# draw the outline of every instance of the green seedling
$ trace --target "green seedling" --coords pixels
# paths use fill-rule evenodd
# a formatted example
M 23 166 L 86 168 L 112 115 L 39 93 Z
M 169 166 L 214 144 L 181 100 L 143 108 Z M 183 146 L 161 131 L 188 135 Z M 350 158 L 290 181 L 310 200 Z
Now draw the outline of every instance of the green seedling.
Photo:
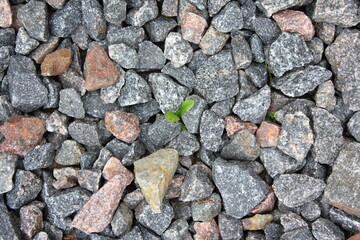
M 180 117 L 187 112 L 194 106 L 195 102 L 194 100 L 187 100 L 183 102 L 182 102 L 178 110 L 174 113 L 174 112 L 170 110 L 166 112 L 165 117 L 165 119 L 169 122 L 176 122 L 180 121 Z M 181 122 L 180 123 L 181 128 L 184 132 L 186 130 L 186 126 Z
M 267 116 L 266 115 L 265 120 L 270 121 L 276 123 L 277 123 L 276 119 L 275 118 L 275 112 L 269 112 Z
M 269 67 L 267 63 L 265 61 L 265 66 L 267 70 L 269 78 L 269 86 L 272 87 L 272 83 L 273 75 L 271 72 Z

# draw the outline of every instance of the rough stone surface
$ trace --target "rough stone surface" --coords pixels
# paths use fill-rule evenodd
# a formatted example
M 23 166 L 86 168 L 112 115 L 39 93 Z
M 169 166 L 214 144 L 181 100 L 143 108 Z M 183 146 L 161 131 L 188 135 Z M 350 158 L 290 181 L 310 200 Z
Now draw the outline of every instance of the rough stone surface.
M 21 236 L 20 230 L 18 224 L 18 222 L 11 213 L 12 212 L 9 212 L 7 207 L 4 202 L 2 197 L 1 196 L 0 203 L 0 219 L 1 227 L 2 231 L 0 231 L 0 237 L 7 240 L 20 240 L 21 238 L 20 234 Z
M 359 142 L 360 142 L 360 112 L 356 112 L 350 119 L 347 125 L 347 127 L 351 135 Z
M 180 134 L 181 130 L 181 129 L 180 125 L 176 122 L 167 122 L 163 114 L 158 114 L 156 117 L 156 121 L 150 126 L 147 133 L 150 141 L 155 145 L 158 146 L 163 146 L 168 143 Z
M 194 225 L 194 229 L 196 233 L 194 236 L 194 240 L 198 240 L 207 239 L 216 240 L 220 239 L 220 231 L 218 226 L 215 220 L 213 218 L 211 221 L 207 222 L 195 222 Z
M 358 233 L 360 229 L 360 219 L 355 216 L 351 214 L 349 214 L 341 210 L 334 207 L 332 207 L 329 211 L 329 216 L 331 221 L 338 225 L 345 230 L 354 233 Z
M 210 26 L 202 38 L 199 45 L 202 50 L 205 54 L 212 55 L 213 55 L 221 51 L 225 45 L 229 37 L 229 35 L 218 31 L 212 26 Z
M 330 44 L 333 42 L 335 35 L 336 26 L 333 24 L 319 22 L 315 24 L 315 28 L 316 34 L 324 43 L 329 45 Z
M 270 189 L 266 196 L 256 207 L 252 209 L 250 213 L 252 214 L 256 214 L 265 213 L 272 211 L 274 209 L 276 200 L 276 197 L 271 187 L 270 188 Z
M 257 87 L 261 88 L 265 86 L 268 80 L 268 72 L 265 65 L 264 64 L 256 63 L 251 63 L 250 66 L 245 69 L 245 72 L 249 77 L 253 84 Z
M 307 203 L 301 208 L 301 215 L 304 219 L 308 221 L 312 221 L 312 222 L 319 218 L 321 215 L 321 209 L 319 205 L 314 201 Z
M 105 125 L 107 130 L 109 131 L 117 138 L 128 143 L 135 141 L 138 136 L 140 132 L 139 121 L 136 115 L 131 113 L 129 113 L 122 111 L 112 111 L 110 112 L 106 112 L 105 117 Z
M 335 109 L 336 101 L 334 85 L 332 81 L 330 80 L 323 83 L 318 86 L 316 94 L 314 98 L 317 107 L 326 109 L 327 111 L 331 112 Z
M 132 9 L 127 13 L 126 22 L 133 26 L 142 26 L 147 22 L 152 20 L 156 18 L 158 14 L 158 9 L 156 0 L 148 0 L 150 1 L 146 1 L 142 2 L 141 6 L 137 8 Z
M 60 37 L 50 36 L 49 40 L 45 43 L 42 44 L 38 47 L 32 52 L 31 52 L 30 56 L 36 63 L 41 64 L 41 63 L 48 54 L 55 50 L 55 49 L 58 45 L 60 41 Z
M 177 22 L 173 19 L 160 16 L 155 19 L 147 23 L 146 23 L 144 27 L 149 37 L 152 42 L 160 42 L 164 41 L 169 32 L 177 26 Z
M 262 201 L 269 189 L 268 185 L 254 172 L 250 169 L 245 167 L 238 162 L 228 161 L 219 158 L 213 163 L 212 170 L 212 174 L 215 184 L 219 190 L 221 195 L 226 213 L 235 218 L 239 219 L 247 215 L 256 205 Z M 224 172 L 232 173 L 230 174 L 224 174 Z
M 94 192 L 98 191 L 100 183 L 101 174 L 100 170 L 95 169 L 91 170 L 85 169 L 81 169 L 83 170 L 79 170 L 77 174 L 77 179 L 80 186 L 92 192 Z
M 203 146 L 207 149 L 211 151 L 217 151 L 219 148 L 222 142 L 222 135 L 224 130 L 225 124 L 224 120 L 218 116 L 213 112 L 209 110 L 205 110 L 201 118 L 200 129 L 200 141 Z
M 100 132 L 99 132 L 97 124 L 94 122 L 89 122 L 77 120 L 74 121 L 68 126 L 68 130 L 71 137 L 78 142 L 83 145 L 92 147 L 95 146 L 99 146 L 101 145 L 100 140 Z
M 163 72 L 161 73 L 167 74 L 172 77 L 176 80 L 181 84 L 189 88 L 191 88 L 195 87 L 196 83 L 195 75 L 193 71 L 184 65 L 184 66 L 177 68 L 175 68 L 173 64 L 170 62 L 168 63 L 167 63 L 161 71 Z
M 190 156 L 192 155 L 200 149 L 200 144 L 196 136 L 192 134 L 187 131 L 182 131 L 179 135 L 174 138 L 168 145 L 169 148 L 172 148 L 178 151 L 180 156 Z
M 136 50 L 130 47 L 123 43 L 118 43 L 120 44 L 114 44 L 109 46 L 109 54 L 110 58 L 119 64 L 124 68 L 129 69 L 136 68 L 138 64 L 138 56 Z
M 50 167 L 53 164 L 55 155 L 55 149 L 53 144 L 51 143 L 45 143 L 47 144 L 37 146 L 34 148 L 26 155 L 25 156 L 23 160 L 24 168 L 27 170 L 32 170 L 46 168 Z
M 66 48 L 62 48 L 62 49 L 56 51 L 46 56 L 44 60 L 41 65 L 41 74 L 44 76 L 57 76 L 67 72 L 68 69 L 72 61 L 72 52 L 71 50 Z
M 183 16 L 183 18 L 181 26 L 181 33 L 183 38 L 188 41 L 197 44 L 199 44 L 204 33 L 204 32 L 208 25 L 206 21 L 206 19 L 201 16 L 191 12 L 185 12 Z
M 121 203 L 115 213 L 112 220 L 111 219 L 111 224 L 112 230 L 116 236 L 120 236 L 125 234 L 125 233 L 130 231 L 133 221 L 133 212 L 123 203 Z
M 244 235 L 241 220 L 232 217 L 225 212 L 223 212 L 219 214 L 218 219 L 219 228 L 221 237 L 225 240 L 238 239 L 242 239 L 243 235 Z
M 0 180 L 2 184 L 0 186 L 0 194 L 2 194 L 8 192 L 13 189 L 14 185 L 13 182 L 13 176 L 15 172 L 17 160 L 16 156 L 11 154 L 1 153 L 0 156 Z
M 1 15 L 0 26 L 2 28 L 6 28 L 11 27 L 13 21 L 12 19 L 12 15 L 11 6 L 8 0 L 2 0 L 0 3 L 0 17 Z
M 239 4 L 235 2 L 230 2 L 212 19 L 212 23 L 213 25 L 218 31 L 226 33 L 241 29 L 243 26 L 243 20 L 242 13 L 240 9 Z
M 69 89 L 64 89 L 60 90 L 59 95 L 60 97 L 59 102 L 59 106 L 58 110 L 63 113 L 70 117 L 79 118 L 84 118 L 85 116 L 85 111 L 83 105 L 83 103 L 79 94 L 74 88 L 67 88 Z
M 43 228 L 43 215 L 40 209 L 34 205 L 27 205 L 29 206 L 25 206 L 20 209 L 20 226 L 22 233 L 24 233 L 26 237 L 30 238 L 30 239 L 38 232 Z
M 273 219 L 272 215 L 270 214 L 256 214 L 255 216 L 247 218 L 244 218 L 242 221 L 244 231 L 245 230 L 264 230 L 267 224 L 271 222 Z
M 242 35 L 238 34 L 239 35 L 232 36 L 231 39 L 232 52 L 236 68 L 237 69 L 244 69 L 248 67 L 251 63 L 252 59 L 252 53 L 249 45 L 245 38 Z
M 258 17 L 254 19 L 252 23 L 252 27 L 254 28 L 255 32 L 260 38 L 262 41 L 264 45 L 268 45 L 275 41 L 281 33 L 281 31 L 275 21 L 272 20 L 267 18 L 262 17 Z
M 192 217 L 194 221 L 200 221 L 205 222 L 209 221 L 217 216 L 221 211 L 221 199 L 219 194 L 215 193 L 213 193 L 209 198 L 195 201 L 192 201 L 191 207 L 192 213 Z
M 73 140 L 68 140 L 64 141 L 60 149 L 57 150 L 55 158 L 55 162 L 62 165 L 67 166 L 74 165 L 78 165 L 80 162 L 81 156 L 84 151 L 83 147 L 80 144 Z
M 141 69 L 147 70 L 154 69 L 161 69 L 165 65 L 166 59 L 161 49 L 150 41 L 144 41 L 139 44 L 138 49 L 139 63 L 138 68 Z
M 271 15 L 279 11 L 293 7 L 297 7 L 305 5 L 311 2 L 311 0 L 288 0 L 282 1 L 262 0 L 258 0 L 256 3 L 259 8 L 265 13 L 267 17 L 271 17 Z
M 178 219 L 174 221 L 170 226 L 164 233 L 161 237 L 165 240 L 178 240 L 187 239 L 185 238 L 189 235 L 188 228 L 189 227 L 187 221 L 183 219 Z
M 286 114 L 293 114 L 296 112 L 301 112 L 308 117 L 310 117 L 311 109 L 313 107 L 315 107 L 315 103 L 312 101 L 305 99 L 297 99 L 294 101 L 292 101 L 283 106 L 279 111 L 278 109 L 275 113 L 275 118 L 279 123 L 283 123 L 285 118 Z
M 109 44 L 114 44 L 123 43 L 129 46 L 129 47 L 136 48 L 140 42 L 141 43 L 145 38 L 145 32 L 143 28 L 139 27 L 130 26 L 124 27 L 119 27 L 114 25 L 110 25 L 108 29 L 107 36 L 107 40 Z
M 266 121 L 262 122 L 258 129 L 256 133 L 256 136 L 257 140 L 262 148 L 267 147 L 276 147 L 278 142 L 279 136 L 281 131 L 281 127 L 278 125 L 274 123 Z
M 33 50 L 39 45 L 39 42 L 36 40 L 30 37 L 26 31 L 25 28 L 21 27 L 18 31 L 16 39 L 16 43 L 15 52 L 19 54 L 26 55 L 30 53 Z
M 306 175 L 300 174 L 283 174 L 274 180 L 273 187 L 275 193 L 277 197 L 285 206 L 290 207 L 298 207 L 319 197 L 322 193 L 326 186 L 323 180 L 313 178 Z
M 280 217 L 281 226 L 282 225 L 283 227 L 285 232 L 289 232 L 297 229 L 307 227 L 307 223 L 297 214 L 292 212 L 288 212 L 284 214 Z
M 321 218 L 312 223 L 312 233 L 316 239 L 321 239 L 328 240 L 332 239 L 333 240 L 340 240 L 345 239 L 344 233 L 342 231 L 339 227 L 332 222 L 326 219 L 322 218 Z
M 117 1 L 111 0 L 105 0 L 104 3 L 104 15 L 107 22 L 117 25 L 121 26 L 121 24 L 126 18 L 126 12 L 127 2 L 124 0 Z
M 208 9 L 210 17 L 212 17 L 218 13 L 221 9 L 224 6 L 229 2 L 231 1 L 229 0 L 209 0 L 208 3 Z
M 258 128 L 256 125 L 250 122 L 244 122 L 239 119 L 239 118 L 232 115 L 230 116 L 225 117 L 225 121 L 226 123 L 225 127 L 227 134 L 228 137 L 232 138 L 235 134 L 244 129 L 248 129 L 250 133 L 255 134 L 255 133 Z
M 169 59 L 174 67 L 178 68 L 184 65 L 190 61 L 193 55 L 193 51 L 190 44 L 185 40 L 182 37 L 180 33 L 170 32 L 172 33 L 169 33 L 165 40 L 165 45 L 164 54 L 165 58 Z
M 106 21 L 104 16 L 103 9 L 99 2 L 96 0 L 81 0 L 81 9 L 82 13 L 83 23 L 87 31 L 87 32 L 91 38 L 97 41 L 99 41 L 105 38 L 107 29 Z

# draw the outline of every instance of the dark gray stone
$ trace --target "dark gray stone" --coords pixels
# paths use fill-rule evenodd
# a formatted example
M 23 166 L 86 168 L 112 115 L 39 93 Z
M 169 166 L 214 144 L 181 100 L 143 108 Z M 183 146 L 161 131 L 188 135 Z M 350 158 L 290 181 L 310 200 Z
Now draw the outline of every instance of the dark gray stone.
M 207 4 L 208 4 L 208 9 L 210 17 L 212 17 L 219 12 L 221 8 L 227 4 L 230 0 L 209 0 Z
M 189 234 L 188 229 L 188 224 L 186 220 L 182 219 L 178 219 L 174 221 L 170 226 L 164 233 L 162 236 L 162 239 L 165 240 L 181 240 L 186 239 L 187 234 Z
M 175 201 L 174 202 L 173 200 L 172 205 L 174 212 L 174 219 L 183 219 L 188 220 L 190 219 L 192 214 L 191 211 L 191 202 Z
M 93 147 L 101 146 L 100 139 L 98 127 L 96 122 L 93 122 L 76 120 L 69 125 L 68 128 L 69 133 L 72 138 L 73 139 L 82 144 L 86 146 Z
M 124 27 L 119 27 L 114 25 L 110 25 L 108 29 L 107 35 L 107 39 L 109 43 L 110 44 L 114 44 L 123 43 L 133 48 L 137 48 L 138 44 L 142 42 L 145 38 L 145 32 L 143 28 L 139 27 L 130 26 Z
M 114 156 L 113 155 L 108 149 L 104 148 L 103 147 L 100 151 L 98 158 L 96 160 L 93 165 L 93 169 L 96 169 L 103 170 L 103 169 L 110 158 Z
M 0 31 L 0 47 L 7 46 L 15 46 L 16 42 L 16 34 L 14 29 L 12 28 L 1 28 Z
M 250 79 L 250 78 L 243 70 L 239 70 L 239 80 L 240 90 L 236 98 L 237 101 L 241 99 L 243 99 L 249 97 L 253 94 L 258 91 L 258 89 L 253 83 Z
M 314 240 L 314 239 L 309 228 L 305 227 L 307 228 L 301 228 L 294 230 L 290 232 L 287 232 L 281 236 L 280 240 L 301 240 L 305 239 L 310 240 Z
M 140 27 L 144 25 L 146 23 L 154 19 L 158 16 L 158 9 L 156 0 L 148 0 L 150 1 L 146 1 L 142 2 L 141 6 L 139 7 L 134 8 L 129 11 L 126 18 L 126 22 L 131 25 Z
M 149 127 L 148 132 L 148 136 L 152 143 L 158 146 L 163 146 L 180 134 L 181 130 L 181 128 L 178 122 L 169 122 L 165 120 L 165 116 L 161 114 L 157 114 L 156 121 Z
M 268 18 L 261 17 L 255 18 L 252 25 L 256 33 L 260 38 L 264 44 L 264 45 L 268 45 L 275 41 L 279 36 L 281 33 L 281 31 L 277 25 L 276 22 Z
M 201 49 L 199 49 L 193 53 L 193 57 L 191 61 L 188 63 L 188 67 L 193 71 L 195 72 L 204 62 L 208 60 L 210 56 L 205 54 Z
M 26 155 L 25 156 L 23 161 L 24 167 L 27 170 L 32 170 L 46 168 L 50 167 L 53 164 L 55 156 L 55 149 L 53 144 L 51 143 L 45 143 L 47 144 L 37 146 L 34 148 Z
M 240 9 L 239 4 L 236 2 L 229 2 L 217 15 L 216 14 L 212 20 L 213 25 L 218 31 L 228 33 L 226 32 L 231 32 L 235 30 L 238 30 L 242 28 L 244 24 L 243 21 L 242 13 Z
M 14 55 L 14 48 L 11 46 L 2 46 L 4 47 L 0 47 L 0 73 L 4 72 L 8 67 L 10 62 L 11 56 Z
M 100 41 L 104 39 L 106 36 L 107 26 L 105 18 L 102 7 L 97 0 L 81 0 L 82 17 L 83 23 L 90 37 L 96 41 Z
M 321 216 L 321 209 L 319 205 L 316 202 L 312 201 L 303 205 L 303 206 L 301 209 L 301 215 L 305 220 L 313 222 Z
M 229 99 L 218 102 L 215 102 L 212 106 L 210 110 L 214 112 L 219 116 L 223 118 L 224 118 L 232 113 L 231 109 L 233 108 L 235 102 L 235 98 L 229 98 Z
M 141 70 L 147 70 L 162 69 L 165 64 L 166 60 L 162 51 L 158 46 L 149 41 L 142 41 L 138 46 L 138 51 L 139 61 L 138 68 Z
M 349 214 L 341 210 L 334 207 L 332 207 L 329 212 L 330 220 L 334 223 L 341 227 L 343 229 L 350 232 L 355 234 L 360 232 L 360 218 L 357 217 L 351 214 Z
M 91 92 L 87 92 L 82 98 L 82 100 L 86 114 L 87 114 L 94 117 L 104 119 L 105 116 L 105 112 L 110 111 L 119 110 L 120 108 L 117 103 L 110 103 L 106 104 L 100 97 L 100 95 L 99 91 L 93 91 Z
M 208 150 L 216 152 L 220 147 L 222 143 L 222 136 L 225 126 L 225 121 L 213 112 L 209 110 L 205 110 L 202 115 L 200 125 L 200 141 L 203 146 Z
M 2 194 L 10 191 L 14 188 L 13 177 L 14 173 L 15 173 L 18 157 L 15 155 L 7 153 L 1 153 L 0 156 L 0 182 L 2 183 L 0 186 L 0 194 Z
M 172 65 L 176 68 L 178 68 L 182 66 L 191 61 L 191 59 L 193 55 L 193 50 L 189 42 L 182 38 L 181 34 L 176 32 L 170 32 L 167 36 L 165 40 L 164 52 L 164 56 L 169 60 L 171 61 Z
M 283 234 L 283 229 L 281 225 L 276 223 L 268 223 L 265 228 L 264 230 L 265 238 L 267 240 L 276 240 L 280 239 L 280 238 Z
M 281 1 L 263 0 L 258 0 L 256 3 L 259 8 L 265 13 L 267 17 L 271 17 L 271 15 L 282 10 L 283 10 L 294 7 L 299 7 L 310 3 L 313 0 L 285 0 Z
M 208 55 L 213 55 L 220 52 L 224 47 L 229 37 L 229 34 L 226 34 L 218 31 L 212 26 L 210 26 L 202 38 L 199 45 L 203 52 Z
M 14 215 L 10 212 L 8 211 L 7 207 L 4 202 L 2 197 L 0 197 L 0 238 L 4 240 L 20 240 L 21 238 L 21 233 L 19 228 L 19 224 L 17 220 Z
M 359 142 L 360 142 L 360 111 L 358 112 L 357 112 L 352 116 L 347 124 L 347 127 L 351 135 Z
M 225 50 L 211 57 L 200 66 L 196 71 L 196 85 L 195 89 L 202 95 L 208 103 L 225 100 L 236 95 L 239 91 L 238 80 L 238 76 L 232 56 L 231 51 Z
M 306 222 L 297 214 L 292 212 L 289 212 L 284 214 L 280 217 L 281 225 L 283 226 L 284 230 L 284 232 L 289 232 L 300 228 L 304 228 L 308 226 Z
M 133 221 L 133 212 L 123 203 L 121 203 L 117 209 L 111 221 L 111 228 L 115 235 L 119 236 L 123 235 L 131 230 L 131 228 Z
M 182 114 L 181 118 L 186 127 L 188 132 L 196 134 L 197 133 L 199 133 L 199 128 L 202 114 L 207 108 L 207 104 L 205 100 L 200 97 L 196 95 L 192 95 L 186 98 L 186 100 L 187 100 L 191 99 L 195 101 L 195 103 L 193 107 L 187 112 L 183 115 Z
M 264 64 L 256 63 L 252 63 L 250 66 L 245 69 L 245 73 L 249 76 L 251 80 L 254 84 L 256 87 L 261 88 L 265 86 L 267 82 L 268 78 L 268 73 L 265 65 Z
M 84 118 L 85 116 L 85 110 L 80 96 L 77 91 L 73 88 L 67 88 L 69 89 L 64 89 L 59 92 L 60 97 L 58 110 L 63 113 L 69 116 L 69 117 L 80 118 Z
M 344 140 L 342 135 L 343 131 L 340 120 L 338 119 L 327 111 L 323 109 L 317 108 L 313 108 L 311 112 L 312 116 L 314 133 L 315 133 L 315 137 L 314 144 L 312 149 L 312 153 L 316 162 L 323 164 L 332 165 L 339 153 L 342 146 Z
M 30 1 L 18 10 L 17 15 L 18 18 L 25 28 L 30 36 L 38 40 L 43 42 L 47 42 L 49 37 L 48 19 L 48 15 L 47 4 L 42 1 Z
M 105 18 L 108 22 L 116 25 L 121 26 L 122 22 L 126 19 L 126 12 L 127 2 L 124 0 L 105 0 L 104 3 L 104 12 Z
M 95 193 L 99 188 L 100 184 L 101 176 L 101 172 L 100 170 L 92 169 L 91 170 L 87 169 L 82 169 L 84 170 L 79 170 L 77 174 L 77 180 L 80 186 L 90 191 Z
M 174 65 L 170 62 L 166 64 L 161 71 L 162 73 L 167 74 L 172 77 L 176 80 L 181 84 L 189 88 L 191 88 L 195 87 L 196 83 L 195 75 L 192 70 L 185 66 L 185 65 L 178 68 L 174 67 Z
M 301 112 L 295 112 L 294 114 L 290 114 L 290 113 L 286 115 L 282 124 L 282 128 L 280 134 L 277 147 L 283 152 L 288 155 L 294 158 L 298 161 L 302 161 L 307 155 L 314 141 L 314 136 L 312 130 L 310 126 L 310 120 Z
M 172 208 L 169 203 L 165 201 L 162 206 L 161 213 L 155 213 L 151 210 L 150 205 L 147 204 L 145 200 L 143 202 L 139 204 L 135 210 L 135 217 L 138 222 L 146 227 L 150 229 L 159 235 L 162 235 L 168 227 L 169 227 L 174 216 L 174 213 Z
M 207 222 L 216 217 L 221 211 L 221 205 L 222 207 L 220 195 L 216 193 L 213 193 L 209 198 L 195 201 L 192 201 L 192 203 L 191 208 L 193 221 L 198 221 Z
M 179 199 L 184 202 L 194 201 L 204 199 L 209 197 L 214 190 L 214 186 L 212 182 L 210 177 L 211 171 L 209 168 L 202 164 L 194 164 L 189 170 L 186 175 L 182 185 L 181 186 L 181 195 Z
M 192 155 L 200 149 L 200 144 L 196 136 L 192 134 L 187 131 L 182 131 L 179 135 L 172 140 L 167 146 L 168 147 L 177 150 L 180 156 L 190 156 Z
M 176 27 L 177 23 L 174 19 L 170 18 L 166 18 L 162 16 L 160 16 L 155 19 L 147 23 L 146 23 L 144 27 L 148 35 L 148 36 L 152 42 L 163 42 L 170 31 Z
M 114 44 L 109 46 L 109 57 L 124 68 L 129 69 L 136 68 L 138 64 L 139 58 L 138 60 L 138 55 L 135 49 L 132 48 L 123 43 L 118 43 L 120 44 Z
M 213 163 L 212 172 L 213 179 L 221 195 L 226 213 L 235 218 L 240 219 L 245 216 L 258 204 L 263 200 L 269 189 L 269 186 L 254 172 L 250 169 L 245 167 L 238 162 L 230 161 L 226 161 L 220 158 L 219 158 Z
M 286 72 L 306 65 L 313 61 L 313 56 L 311 50 L 307 46 L 301 34 L 295 33 L 290 33 L 284 32 L 270 45 L 269 49 L 268 58 L 267 63 L 268 61 L 270 71 L 277 77 L 283 76 Z
M 79 25 L 71 34 L 71 38 L 73 42 L 77 44 L 79 48 L 83 49 L 81 50 L 86 50 L 88 47 L 91 41 L 91 40 L 88 34 L 87 33 L 86 28 L 83 26 L 85 25 Z
M 65 88 L 74 88 L 82 97 L 86 92 L 85 86 L 85 82 L 84 78 L 81 73 L 79 73 L 75 70 L 71 68 L 69 68 L 67 72 L 59 76 L 59 79 L 64 89 Z
M 286 114 L 293 114 L 297 112 L 301 112 L 308 117 L 310 117 L 312 107 L 315 107 L 315 103 L 312 101 L 305 99 L 295 99 L 297 100 L 291 102 L 287 104 L 275 113 L 275 118 L 279 123 L 283 123 Z
M 36 74 L 35 66 L 31 59 L 20 55 L 11 57 L 9 68 L 7 72 L 7 76 L 9 81 L 9 92 L 12 106 L 17 109 L 24 112 L 31 112 L 43 106 L 47 103 L 48 98 L 47 97 L 48 92 L 46 88 L 43 84 L 40 79 Z
M 312 223 L 312 233 L 316 239 L 331 240 L 341 240 L 345 239 L 345 236 L 341 229 L 328 219 L 321 218 Z
M 257 34 L 253 34 L 250 39 L 250 45 L 253 58 L 254 61 L 259 63 L 263 63 L 265 60 L 264 47 L 262 42 L 260 38 Z
M 286 95 L 290 97 L 298 97 L 303 95 L 315 89 L 319 85 L 330 79 L 332 75 L 332 72 L 323 67 L 319 66 L 308 66 L 304 69 L 296 70 L 288 73 L 279 78 L 275 78 L 272 82 L 272 86 L 282 91 Z
M 44 229 L 45 231 L 48 235 L 51 240 L 62 240 L 63 238 L 63 232 L 59 229 L 50 223 L 46 221 L 44 221 Z
M 236 68 L 237 69 L 244 69 L 248 67 L 251 63 L 252 59 L 252 53 L 249 45 L 245 38 L 242 35 L 238 34 L 232 34 L 231 41 L 232 53 L 234 60 Z
M 145 124 L 141 124 L 140 127 L 141 131 L 138 139 L 144 144 L 147 151 L 151 153 L 156 151 L 162 148 L 160 147 L 162 146 L 155 145 L 150 138 L 148 132 L 151 125 L 151 123 L 143 123 Z
M 20 169 L 16 171 L 14 179 L 14 187 L 11 191 L 7 192 L 6 197 L 7 206 L 13 209 L 19 209 L 19 208 L 35 199 L 40 192 L 42 188 L 42 183 L 41 179 L 31 172 Z
M 316 37 L 315 37 L 305 43 L 307 44 L 307 45 L 310 50 L 312 51 L 314 59 L 311 63 L 312 64 L 317 64 L 321 62 L 324 50 L 324 44 L 322 40 Z
M 197 8 L 202 11 L 204 11 L 207 7 L 207 0 L 188 0 L 188 2 L 190 2 L 192 4 Z
M 39 42 L 36 40 L 30 37 L 26 31 L 25 28 L 21 27 L 18 31 L 16 38 L 16 43 L 15 52 L 19 54 L 27 55 L 39 45 Z
M 240 99 L 234 106 L 233 108 L 233 112 L 240 117 L 241 120 L 246 121 L 250 121 L 256 124 L 260 123 L 264 120 L 271 102 L 270 88 L 267 85 L 262 88 L 250 96 L 244 99 Z
M 243 228 L 241 220 L 234 218 L 225 212 L 221 212 L 218 217 L 218 222 L 220 233 L 221 236 L 223 240 L 238 240 L 242 239 L 244 234 L 243 232 Z
M 122 237 L 119 239 L 124 240 L 146 240 L 143 237 L 143 235 L 139 227 L 137 226 L 136 226 L 132 228 L 132 230 L 127 233 Z
M 49 22 L 50 33 L 54 36 L 66 38 L 67 37 L 80 25 L 82 21 L 81 4 L 81 0 L 72 0 L 67 2 L 63 8 L 56 11 L 51 15 Z
M 82 146 L 80 144 L 73 140 L 67 140 L 65 141 L 64 141 L 60 149 L 57 150 L 55 158 L 55 162 L 62 165 L 66 166 L 77 165 L 80 163 L 81 156 L 84 150 Z
M 319 197 L 322 193 L 326 186 L 323 180 L 313 178 L 303 174 L 283 174 L 274 180 L 273 187 L 276 196 L 285 206 L 290 207 L 298 207 Z
M 98 157 L 99 152 L 95 150 L 91 150 L 93 151 L 88 151 L 84 152 L 81 156 L 80 163 L 81 169 L 91 169 L 94 163 Z
M 326 165 L 323 165 L 315 161 L 311 153 L 306 159 L 306 163 L 301 173 L 305 174 L 311 177 L 321 179 L 325 179 L 327 175 L 328 169 Z
M 150 117 L 154 116 L 155 115 L 160 112 L 159 104 L 157 101 L 153 100 L 150 101 L 142 104 L 132 105 L 129 110 L 129 112 L 136 114 L 139 119 L 140 123 L 144 123 L 148 121 Z
M 11 105 L 10 101 L 9 96 L 5 95 L 1 95 L 3 96 L 0 96 L 0 124 L 2 124 L 8 120 L 8 119 L 14 115 L 15 115 L 15 111 L 13 107 Z
M 265 236 L 264 233 L 263 233 L 259 231 L 248 231 L 247 235 L 246 236 L 245 240 L 265 240 Z
M 49 78 L 43 78 L 42 81 L 43 83 L 46 87 L 48 91 L 48 101 L 46 105 L 42 107 L 45 109 L 57 108 L 59 103 L 59 93 L 61 89 L 61 84 L 57 81 L 53 80 Z

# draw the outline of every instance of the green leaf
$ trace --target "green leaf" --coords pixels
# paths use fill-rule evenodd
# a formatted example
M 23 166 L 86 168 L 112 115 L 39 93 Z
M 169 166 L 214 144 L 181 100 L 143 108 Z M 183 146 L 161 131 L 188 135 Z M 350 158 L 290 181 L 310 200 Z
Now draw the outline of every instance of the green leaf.
M 181 123 L 180 124 L 182 131 L 186 131 L 187 129 L 185 125 L 186 124 Z
M 180 118 L 172 111 L 167 111 L 165 115 L 165 119 L 169 122 L 176 122 L 180 120 Z
M 194 106 L 195 102 L 194 100 L 187 100 L 183 102 L 182 103 L 179 108 L 176 112 L 175 114 L 179 117 L 180 117 L 187 112 Z
M 275 112 L 269 112 L 268 116 L 269 114 L 269 118 L 270 117 L 274 119 L 275 119 Z

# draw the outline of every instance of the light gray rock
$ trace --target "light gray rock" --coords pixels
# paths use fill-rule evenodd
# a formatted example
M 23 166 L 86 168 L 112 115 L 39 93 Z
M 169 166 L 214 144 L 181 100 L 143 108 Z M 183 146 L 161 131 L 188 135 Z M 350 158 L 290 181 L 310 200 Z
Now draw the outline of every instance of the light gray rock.
M 265 13 L 267 17 L 271 17 L 271 15 L 279 11 L 294 7 L 299 7 L 310 3 L 313 0 L 287 0 L 281 1 L 263 0 L 257 0 L 256 3 L 257 6 Z
M 133 8 L 127 13 L 126 22 L 131 25 L 134 26 L 143 26 L 145 23 L 150 21 L 154 19 L 158 16 L 158 10 L 157 1 L 155 0 L 149 0 L 147 1 L 140 1 L 142 2 L 141 6 Z
M 0 186 L 0 194 L 2 194 L 8 192 L 12 190 L 14 186 L 13 180 L 13 176 L 15 172 L 16 168 L 17 159 L 18 159 L 16 155 L 11 154 L 7 153 L 1 153 L 0 156 L 0 182 L 2 183 Z
M 203 112 L 203 113 L 200 124 L 200 141 L 203 146 L 208 150 L 216 152 L 220 147 L 222 143 L 222 136 L 225 126 L 225 121 L 213 112 L 209 110 L 207 110 Z
M 316 92 L 314 99 L 317 107 L 326 109 L 327 111 L 331 112 L 335 109 L 336 101 L 334 85 L 332 81 L 330 80 L 319 85 Z
M 182 37 L 180 33 L 170 32 L 166 38 L 165 43 L 164 56 L 171 61 L 172 65 L 176 68 L 178 68 L 184 65 L 190 61 L 193 55 L 193 51 L 191 45 L 184 39 Z
M 26 31 L 25 28 L 21 27 L 18 31 L 16 39 L 16 43 L 15 52 L 19 54 L 26 55 L 30 53 L 33 50 L 39 45 L 39 42 L 36 40 L 30 37 Z
M 312 233 L 316 239 L 331 240 L 341 240 L 345 239 L 345 235 L 339 227 L 329 220 L 324 218 L 321 218 L 312 223 Z
M 218 31 L 226 33 L 241 29 L 243 26 L 243 20 L 242 13 L 240 9 L 239 4 L 236 2 L 229 2 L 220 12 L 213 17 L 212 22 L 213 25 Z
M 351 135 L 359 142 L 360 142 L 360 111 L 358 112 L 356 112 L 350 119 L 347 125 L 347 127 Z
M 248 67 L 251 63 L 252 59 L 252 53 L 249 45 L 245 38 L 242 35 L 238 34 L 237 35 L 233 34 L 231 38 L 231 42 L 232 52 L 236 68 L 239 69 L 244 69 Z
M 132 48 L 123 43 L 118 43 L 120 44 L 114 44 L 109 46 L 109 57 L 124 68 L 129 69 L 135 68 L 138 66 L 138 62 L 139 60 L 138 55 L 135 49 Z

